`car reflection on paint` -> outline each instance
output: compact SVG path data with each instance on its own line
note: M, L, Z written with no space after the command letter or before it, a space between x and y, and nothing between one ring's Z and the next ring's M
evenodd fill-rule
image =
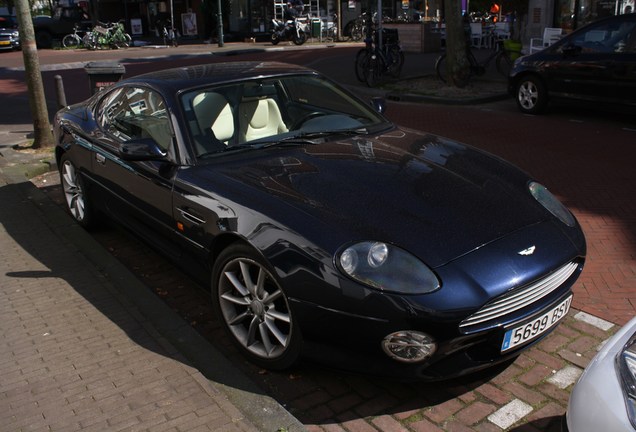
M585 258L585 238L574 216L539 182L499 158L439 136L395 126L378 113L386 106L381 99L365 103L313 70L281 63L234 62L165 70L123 80L82 103L58 111L54 123L56 154L69 211L78 223L88 228L98 223L97 213L103 213L125 225L209 287L215 312L237 347L250 361L269 369L285 369L305 356L347 369L397 377L437 379L466 374L512 359L554 329L572 306L572 286L582 270Z

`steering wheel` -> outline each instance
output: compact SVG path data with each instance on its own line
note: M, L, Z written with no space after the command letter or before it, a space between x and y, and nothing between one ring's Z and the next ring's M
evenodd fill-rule
M294 122L290 129L293 130L300 129L301 126L306 122L314 118L316 118L325 115L325 113L323 112L315 111L307 114L303 116L299 119Z

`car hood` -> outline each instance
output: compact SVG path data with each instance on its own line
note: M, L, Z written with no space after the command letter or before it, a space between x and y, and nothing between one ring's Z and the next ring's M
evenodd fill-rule
M202 168L198 175L219 181L218 174L224 175L225 188L232 191L227 198L264 215L298 233L332 253L346 243L367 240L390 242L418 256L431 267L437 267L510 233L550 218L549 214L530 195L527 188L528 176L501 159L461 144L436 136L400 129L394 129L379 136L335 137L313 145L278 146L219 159Z

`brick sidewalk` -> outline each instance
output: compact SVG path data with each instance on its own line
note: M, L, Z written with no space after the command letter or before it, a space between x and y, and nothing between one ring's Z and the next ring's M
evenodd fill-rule
M7 185L0 181L0 238L0 329L0 431L44 430L77 431L154 430L205 431L243 431L276 430L281 427L302 431L302 426L273 400L265 396L221 355L204 342L179 318L104 251L56 205L29 182ZM197 366L197 353L207 361L207 366ZM177 346L170 338L171 331L177 343L190 346ZM183 353L190 353L194 361L185 358Z

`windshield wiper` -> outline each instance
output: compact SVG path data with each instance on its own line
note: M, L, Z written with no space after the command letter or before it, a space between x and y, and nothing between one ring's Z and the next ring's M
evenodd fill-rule
M363 135L369 132L364 128L356 128L358 129L336 130L303 132L276 140L269 141L256 148L265 148L274 146L297 145L303 145L307 144L312 145L316 145L321 143L323 138L336 135Z
M283 146L288 145L292 146L301 145L316 145L320 143L319 139L329 136L338 135L364 135L368 134L367 128L357 128L354 129L302 132L297 134L288 136L278 139L273 139L265 138L241 144L231 146L226 148L221 152L229 152L242 150L261 149L276 146Z
M280 143L302 143L317 144L317 139L337 135L363 135L368 134L367 128L357 128L355 129L333 130L309 131L303 132L277 140Z

